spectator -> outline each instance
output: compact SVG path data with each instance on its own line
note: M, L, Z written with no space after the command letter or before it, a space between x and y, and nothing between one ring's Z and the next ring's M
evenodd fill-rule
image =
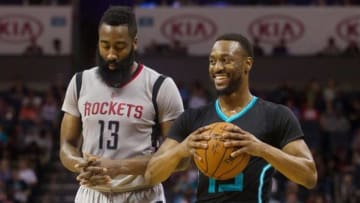
M289 53L286 43L286 41L283 37L278 43L278 44L275 45L272 50L272 55L275 56L287 56Z
M179 40L173 40L170 45L170 50L173 55L178 56L183 56L187 55L187 47Z
M43 55L43 50L41 46L37 44L37 39L35 37L31 37L30 40L30 44L26 47L24 51L24 55L28 55L35 56Z
M348 134L350 127L349 121L347 119L340 108L334 108L333 103L327 101L326 106L326 110L321 116L320 120L320 124L325 134L325 138L329 140L329 144L330 150L331 153L335 153L336 150L340 148L346 148L347 144L350 140Z
M337 56L341 54L341 50L340 49L336 43L335 39L333 37L329 37L327 41L327 43L326 45L319 53L320 56Z
M360 51L359 47L356 42L357 41L349 41L348 44L345 49L343 53L344 56L351 56L355 57L356 56L360 56Z
M254 55L255 57L259 56L263 56L265 55L264 52L263 48L260 45L260 39L258 38L254 38L253 43L253 47Z
M325 87L323 90L323 98L325 102L330 102L334 101L335 98L337 94L338 90L337 91L337 86L336 82L333 78L329 78Z
M52 43L55 55L60 55L62 52L62 41L58 38L54 38L56 39L53 39Z
M8 136L4 129L4 128L0 122L0 145L3 144L5 145L8 141Z
M24 181L27 185L31 187L35 186L38 182L38 179L36 174L35 173L34 169L32 169L29 165L29 163L27 159L22 158L22 159L19 160L18 165L18 173L19 179Z
M189 100L189 108L197 108L205 105L208 103L208 99L207 96L206 91L199 81L195 81L197 82L194 82Z
M10 196L14 199L16 203L26 203L30 194L30 190L28 186L25 181L20 178L18 170L13 170L12 173L12 178L6 182L7 186Z

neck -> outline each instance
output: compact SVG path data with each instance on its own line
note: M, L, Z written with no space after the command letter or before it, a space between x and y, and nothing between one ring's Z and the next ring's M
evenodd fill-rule
M224 95L219 97L219 103L221 108L223 112L228 112L231 114L233 114L239 112L250 102L252 98L252 95L249 90L247 86L246 88L241 88L237 91L229 95Z

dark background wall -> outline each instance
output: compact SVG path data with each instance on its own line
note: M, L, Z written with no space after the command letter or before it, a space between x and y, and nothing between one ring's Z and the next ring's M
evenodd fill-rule
M262 57L256 59L251 74L251 79L252 87L264 89L272 88L286 80L297 86L302 86L312 79L317 79L320 83L324 83L330 77L334 78L340 83L348 88L360 90L360 58L332 57ZM75 67L72 64L73 61L71 57L30 57L0 56L0 62L1 66L0 71L0 87L16 78L31 84L48 83L61 79L66 83L76 70L82 70L90 67L90 65ZM176 81L180 81L185 83L191 83L198 80L204 84L209 84L208 73L208 61L207 57L186 57L164 56L139 56L138 61L155 69L162 73L173 77Z

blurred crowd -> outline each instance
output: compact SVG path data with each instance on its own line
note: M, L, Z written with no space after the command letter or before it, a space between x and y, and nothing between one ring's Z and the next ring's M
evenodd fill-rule
M251 90L255 95L268 100L288 106L300 120L305 134L305 140L310 147L317 164L319 180L316 188L309 191L289 181L278 173L274 178L271 203L360 203L360 91L345 91L334 79L329 79L326 84L321 84L316 80L311 80L305 87L295 87L287 80L271 91ZM21 203L32 202L34 196L42 195L38 190L44 174L52 173L46 169L50 162L58 161L57 154L58 149L60 108L65 89L64 84L52 85L45 91L36 91L19 82L15 82L10 88L0 92L0 203ZM189 171L176 173L165 182L167 199L173 203L190 203L195 198L197 178L197 170L193 165ZM194 81L193 84L184 84L179 81L177 83L186 108L196 108L207 104L213 97L212 91L206 88L199 82Z
M0 91L0 203L19 203L34 202L34 198L37 194L41 179L45 173L49 173L47 170L50 160L54 159L53 155L57 152L57 147L54 147L58 142L60 111L60 106L64 93L64 87L54 85L46 91L36 91L28 87L20 81L15 81L10 88Z

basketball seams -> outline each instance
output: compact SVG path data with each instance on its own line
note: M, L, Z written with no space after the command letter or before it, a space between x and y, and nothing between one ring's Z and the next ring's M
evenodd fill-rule
M206 150L205 153L205 164L206 168L205 172L208 173L209 171L208 156L208 152L210 151ZM212 130L211 128L210 135L211 135L215 129L214 127Z
M235 169L238 169L239 165L241 165L243 167L241 171L245 169L246 165L242 164L245 163L247 163L249 161L250 157L251 156L243 156L242 159L240 159L238 163L234 164L234 166L230 169L226 171L221 174L220 174L218 178L220 178L224 175L228 173L229 173Z
M225 156L227 150L222 150L223 152L222 156L221 154L221 159L218 160L217 165L215 168L215 169L211 175L212 177L219 178L214 176L215 175L217 171L220 167ZM223 132L224 127L220 126L220 133L218 134L222 134ZM216 130L217 132L218 128L219 124L218 124L213 128L215 132Z
M203 159L204 163L204 167L206 167L202 169L204 170L203 173L208 173L209 168L208 163L208 156L207 154L208 150L204 150L204 153L200 153L203 154L204 154L204 157L202 157L204 160ZM212 132L213 132L215 128L213 128L210 130L210 134L212 134ZM201 161L196 160L195 163L199 163L197 164L201 165L200 163ZM196 152L199 157L201 155L199 154L198 154L196 151L195 154Z
M209 165L207 158L208 157L208 153L210 153L210 151L208 150L205 151L206 166L206 171L204 172L209 173L210 168ZM213 133L216 129L217 123L214 128L211 129L209 134L212 135Z

